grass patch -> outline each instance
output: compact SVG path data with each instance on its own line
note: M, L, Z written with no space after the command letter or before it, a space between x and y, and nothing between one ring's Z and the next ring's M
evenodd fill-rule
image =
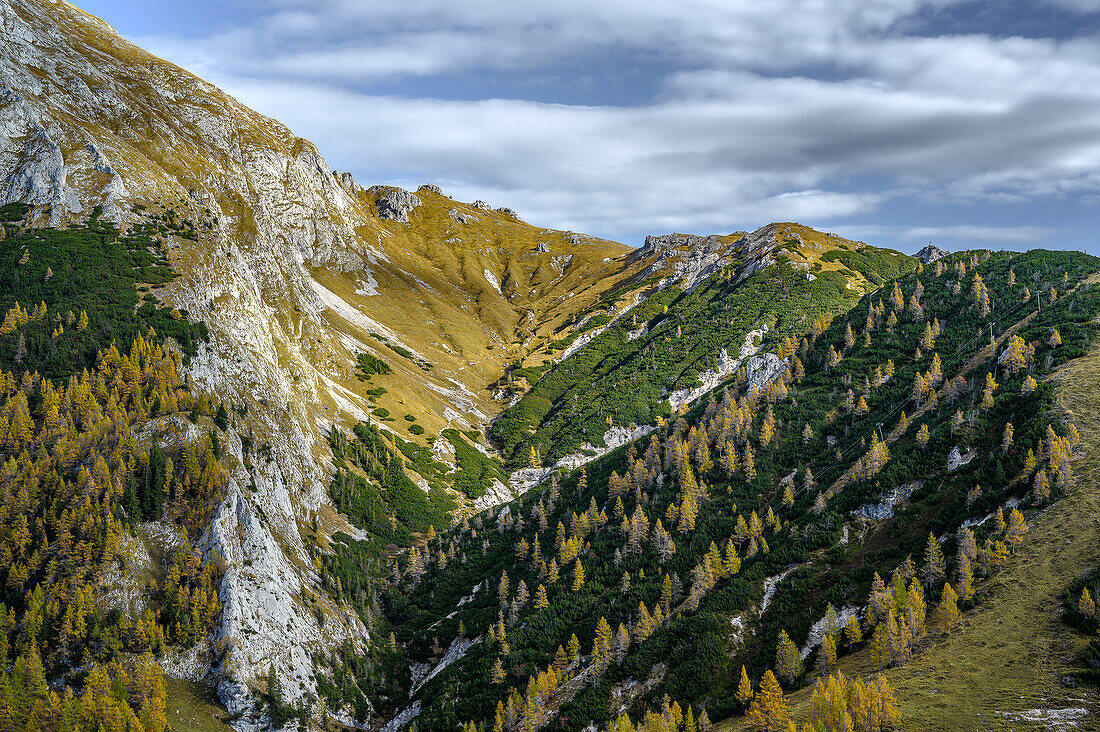
M218 700L213 688L195 683L166 677L166 716L172 729L178 732L229 732L232 728L222 720L227 713Z

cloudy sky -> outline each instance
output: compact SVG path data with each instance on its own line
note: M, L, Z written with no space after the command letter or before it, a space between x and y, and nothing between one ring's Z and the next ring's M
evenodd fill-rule
M533 224L578 230L637 245L649 232L713 233L755 228L774 220L794 220L856 238L912 252L930 240L946 248L1079 248L1100 254L1093 230L1100 219L1100 14L1097 0L565 0L534 2L467 0L191 0L185 3L138 0L75 0L82 8L107 20L129 39L196 73L317 143L333 168L352 171L363 185L439 183L452 197L508 206Z

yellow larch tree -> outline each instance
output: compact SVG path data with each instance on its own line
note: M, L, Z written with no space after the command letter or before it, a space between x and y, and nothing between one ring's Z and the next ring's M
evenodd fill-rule
M741 671L740 679L736 695L737 700L743 705L747 705L752 699L754 695L751 683L747 674L745 666L743 664Z
M746 715L746 720L753 729L759 732L787 732L790 719L790 713L781 688L772 672L768 670L761 681L759 689L752 701Z

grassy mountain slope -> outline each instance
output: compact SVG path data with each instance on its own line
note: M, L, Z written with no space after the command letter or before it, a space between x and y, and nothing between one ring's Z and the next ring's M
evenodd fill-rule
M579 729L591 720L610 720L627 677L653 679L629 705L635 711L667 694L683 703L705 704L712 719L739 711L731 697L742 663L755 678L774 663L775 637L784 628L799 645L828 605L863 605L875 570L887 577L910 554L919 560L929 532L947 535L944 554L954 557L954 533L966 517L981 517L1015 495L1031 499L1025 452L1037 450L1049 423L1064 436L1051 385L1041 381L1030 395L1020 395L1028 371L1038 377L1087 352L1095 333L1100 291L1082 283L1099 262L1084 255L1032 251L1021 255L956 255L935 269L900 279L900 306L892 306L893 284L869 296L797 354L805 373L780 379L789 393L769 389L748 405L749 427L731 438L742 460L750 447L754 453L754 477L742 465L730 475L720 465L721 447L712 441L728 406L699 404L675 424L656 433L654 470L645 471L646 438L637 445L637 482L622 487L623 515L653 526L660 517L676 545L676 553L661 561L652 529L642 534L639 554L630 549L631 521L621 524L608 476L627 473L625 447L588 466L583 486L577 474L562 478L556 501L548 486L511 505L511 511L432 541L426 569L406 573L401 594L389 593L386 616L410 659L435 660L459 637L480 641L418 691L425 726L481 719L515 687L512 707L520 716L533 679L575 632L586 657L567 666L572 679L545 700L554 728ZM735 547L744 555L738 573L712 583L698 574L712 540L721 552L736 533L736 517L770 512L778 519L759 531L755 553L742 542ZM634 640L621 659L602 667L588 653L601 615L614 631L622 623ZM664 453L668 436L686 439L705 424L713 458L690 448L690 478ZM1013 335L1036 348L1027 369L1008 376L995 361ZM866 519L853 511L917 480L919 485L886 519ZM666 576L681 588L663 608L670 620L639 632L639 601L655 616ZM917 401L911 396L916 374L927 372L937 357L943 373L934 409L927 391ZM577 537L586 582L572 590L576 560L555 550L558 521L567 537ZM556 583L530 558L536 536L545 558L565 559ZM540 583L548 592L548 608L534 611L530 597L514 612L521 578L533 599ZM1064 295L1034 315L1024 287ZM871 435L882 422L890 458L870 462ZM789 571L760 621L764 579ZM971 460L953 472L945 470L948 454L957 445ZM926 327L939 324L934 351L919 348ZM983 380L996 369L999 383L984 407ZM1000 448L1005 424L1013 423L1016 443L1006 453ZM486 637L490 623L506 629L507 647ZM793 473L792 505L784 505L781 478ZM472 681L491 675L498 660L505 676L499 685ZM685 494L694 506L694 528L681 522ZM872 385L871 379L891 360L894 373ZM988 522L976 528L978 540L995 539ZM861 342L866 318L873 303L868 346ZM769 410L774 414L775 433L763 440ZM978 586L988 593L1005 575L995 575ZM746 397L736 377L729 385L731 396ZM915 439L921 425L929 427L927 447ZM506 570L510 582L501 602L499 581ZM1047 344L1052 327L1062 334L1059 346ZM940 587L928 587L928 607L934 606ZM904 430L897 427L903 409L912 417ZM809 489L803 488L807 466L815 478ZM848 326L860 337L844 346ZM989 349L989 322L999 342ZM632 578L624 593L623 572ZM437 557L446 552L446 570Z

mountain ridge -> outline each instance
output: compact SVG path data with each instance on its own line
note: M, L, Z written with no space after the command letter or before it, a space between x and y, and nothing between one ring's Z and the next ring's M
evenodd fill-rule
M415 666L387 676L409 699L425 701L426 720L442 714L447 667L489 670L489 658L442 613L426 624L405 603L424 600L418 574L466 541L469 557L477 550L460 519L516 539L538 521L533 501L548 495L557 473L579 501L607 500L589 515L582 504L561 515L564 524L613 512L609 473L654 437L688 439L728 389L787 414L786 390L798 389L796 362L841 400L861 387L839 381L849 351L892 355L901 369L927 365L929 347L911 348L925 283L929 308L944 307L944 328L984 307L1008 307L1008 298L1021 298L1025 267L1036 290L1057 290L1095 263L1069 258L970 259L928 246L915 258L787 221L729 234L649 236L641 247L530 225L506 208L456 201L430 183L413 192L386 185L366 187L331 167L314 145L203 81L121 39L106 23L67 4L16 0L1 7L0 175L4 175L3 201L32 204L11 234L117 223L120 236L148 231L177 277L143 290L210 331L183 367L188 386L224 408L225 427L202 414L188 427L178 414L147 423L140 438L169 445L173 428L196 440L213 433L227 473L226 493L204 535L193 537L208 561L225 560L215 654L164 661L178 676L217 681L221 698L242 729L264 719L252 713L272 671L291 700L323 695L340 662L377 657L392 627L398 648L382 665L408 661L432 667L412 685ZM355 598L348 575L335 566L377 536L356 521L376 506L355 492L383 488L387 499L409 489L433 519L390 516L392 542L374 541L370 579ZM849 310L863 298L901 282L906 292L899 306L883 291L907 339L882 334L885 309L870 317L876 346L860 346L862 313ZM598 560L618 549L615 524L601 534L577 533L592 585L610 589L616 578ZM789 457L774 454L760 463L761 478L738 500L763 512L783 489L767 470ZM657 516L655 500L681 478L668 466L627 505ZM182 543L150 521L133 538L152 557ZM604 687L576 680L567 715L589 710ZM485 600L467 586L471 631L488 635ZM752 579L783 556L800 557L804 547L779 548L786 535L776 528L776 557L760 557ZM968 280L980 269L1005 301L981 304L982 289ZM454 631L451 654L434 652L424 632ZM372 697L374 723L410 708ZM738 579L721 588L723 602L756 597ZM787 506L777 513L819 541L809 519ZM807 621L781 593L770 613L788 613L800 630ZM821 420L864 426L858 404ZM702 555L690 530L674 530L684 554ZM1028 342L1054 359L1063 357L1032 332ZM500 538L482 562L505 562ZM882 497L856 479L859 501ZM328 709L346 724L357 717L345 706ZM856 501L844 484L824 498ZM591 465L592 488L581 487L579 468ZM1011 267L1020 267L1021 284L1006 284ZM596 616L576 616L587 634ZM724 480L696 465L715 487ZM669 623L704 623L685 614ZM932 445L946 447L942 424ZM388 615L377 619L369 595ZM774 631L755 628L770 645ZM509 667L516 682L530 675ZM756 673L761 653L747 658ZM140 582L137 568L122 581ZM974 286L973 304L960 293ZM858 475L866 464L844 465Z

